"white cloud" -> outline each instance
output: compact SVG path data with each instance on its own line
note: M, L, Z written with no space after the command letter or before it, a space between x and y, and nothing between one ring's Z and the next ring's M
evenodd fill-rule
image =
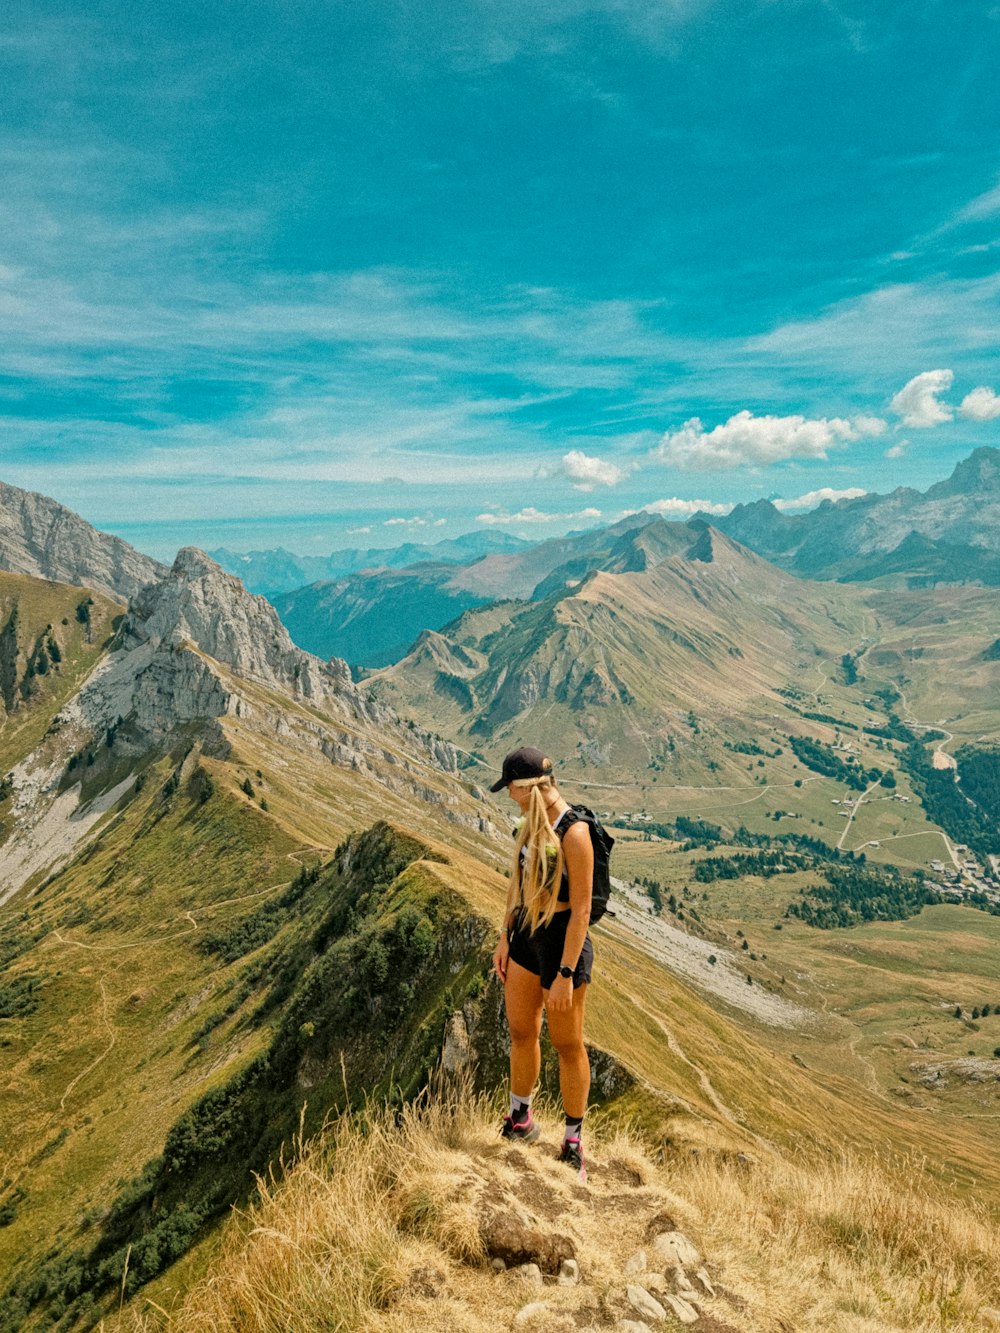
M439 527L447 525L447 519L443 518L439 518L432 522L431 526L435 527Z
M939 395L947 391L953 383L954 375L950 369L939 369L920 373L913 377L891 400L890 407L902 420L904 425L916 428L929 428L952 420L953 414L951 407L940 401Z
M977 421L988 421L1000 417L1000 398L993 389L987 386L979 386L966 395L959 408L959 413L964 418Z
M673 518L685 518L699 512L715 515L728 514L735 506L731 503L717 503L705 500L690 500L673 497L656 500L643 506L643 510Z
M419 527L426 526L426 520L418 516L412 517L393 517L383 521L383 526L402 526L400 525Z
M907 440L901 440L890 447L886 450L884 456L888 459L897 459L902 458L905 454L910 442Z
M582 491L591 491L598 485L612 487L620 483L626 474L624 470L616 465L586 454L579 450L573 450L564 455L562 461L562 469L564 474L572 483L575 489Z
M854 418L808 419L800 415L755 417L749 410L744 410L707 432L699 418L691 418L678 430L666 433L653 453L663 461L683 467L705 470L747 465L766 465L793 458L826 459L828 450L868 436L883 434L886 427L880 418L864 416Z
M811 509L826 501L835 502L842 499L855 499L868 493L862 488L856 488L836 489L828 487L824 487L812 491L794 499L776 499L772 502L778 510Z
M484 513L477 516L477 521L489 526L508 525L516 523L539 524L586 519L601 518L601 510L594 508L588 508L572 513L545 513L532 507L526 507L515 514L495 513Z
M861 437L878 437L886 433L888 426L885 420L881 418L862 414L853 418L852 425Z
M353 528L347 530L347 535L357 535L366 534L371 532L370 526L363 526L359 527Z

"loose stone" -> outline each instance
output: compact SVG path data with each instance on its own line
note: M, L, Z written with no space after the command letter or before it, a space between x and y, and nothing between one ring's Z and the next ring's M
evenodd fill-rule
M645 1272L647 1266L647 1255L645 1249L640 1249L633 1254L624 1265L624 1274L627 1276L633 1276Z
M542 1272L539 1266L533 1263L526 1263L509 1270L512 1274L533 1285L541 1286L543 1282Z
M706 1295L713 1298L717 1295L705 1268L701 1268L696 1271L695 1277L699 1284L700 1284Z
M665 1320L666 1312L663 1306L641 1286L632 1284L626 1288L626 1296L630 1303L637 1312L647 1320L660 1321Z
M653 1242L653 1250L658 1258L669 1264L684 1267L700 1264L702 1258L695 1246L683 1233L675 1231L659 1234Z
M550 1306L545 1302L533 1302L521 1308L515 1317L513 1323L515 1328L523 1327L532 1321L535 1317L548 1313Z
M674 1315L683 1324L694 1324L699 1318L698 1312L690 1303L679 1296L666 1294L664 1299Z

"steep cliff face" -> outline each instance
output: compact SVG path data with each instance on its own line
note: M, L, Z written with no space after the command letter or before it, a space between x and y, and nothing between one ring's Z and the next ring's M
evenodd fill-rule
M131 600L123 632L123 643L128 647L150 643L154 649L182 647L186 643L194 643L204 654L227 666L244 679L287 690L308 699L319 699L343 692L356 703L357 692L352 689L348 667L335 659L326 664L296 648L271 605L262 597L249 593L241 582L194 547L182 548L167 576L141 589Z
M241 582L195 548L184 548L165 577L142 588L132 599L114 650L81 692L77 707L79 717L92 728L108 727L119 718L133 718L140 729L158 738L191 721L246 715L252 710L241 684L246 681L306 702L350 726L342 736L335 727L315 726L320 743L349 748L352 756L392 742L408 751L418 751L448 772L457 772L457 755L450 746L402 724L393 710L355 687L346 663L334 658L325 663L295 647L269 602L247 591Z
M134 549L121 539L97 530L78 515L46 496L0 482L0 568L15 572L96 589L122 599L128 598L144 585L166 573L165 567Z

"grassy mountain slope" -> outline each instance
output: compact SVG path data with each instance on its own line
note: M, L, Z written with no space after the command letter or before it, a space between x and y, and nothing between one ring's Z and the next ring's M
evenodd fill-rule
M6 1328L84 1327L108 1308L129 1264L128 1293L194 1244L188 1257L153 1281L148 1293L161 1304L197 1277L216 1252L219 1219L294 1130L304 1101L311 1123L367 1090L393 1103L419 1088L449 1032L467 1032L488 1086L504 1067L500 993L484 977L491 933L502 909L509 840L488 817L495 812L432 742L343 693L306 697L290 684L244 679L191 642L164 642L164 660L199 664L230 703L209 715L143 735L129 719L86 744L67 727L43 738L47 765L83 767L82 800L122 789L67 865L1 908L0 1123L9 1127L0 1146L0 1247ZM710 886L703 924L682 926L719 957L701 968L747 969L756 1006L725 998L694 973L674 974L630 918L601 926L589 1019L598 1097L635 1116L645 1132L723 1163L733 1152L925 1154L927 1191L940 1199L977 1192L989 1208L997 1205L990 1126L960 1088L919 1108L888 1088L906 1068L892 1051L872 1052L898 1030L949 1059L959 1052L933 1005L956 995L963 1005L991 984L992 919L964 908L932 908L908 923L881 922L838 937L789 921L746 965L734 932L774 928L790 895L773 877ZM591 741L638 718L649 789L676 814L681 784L656 782L674 762L714 784L684 799L722 804L728 827L777 796L783 780L819 824L844 781L805 769L789 750L789 737L846 735L858 745L854 762L896 767L902 742L862 734L864 722L886 723L885 708L864 703L890 632L853 589L801 585L710 532L677 553L678 533L646 531L640 541L602 557L612 566L534 607L470 612L450 636L426 636L423 657L493 703L534 669L540 695L472 740L500 750L524 719L557 742L578 727L581 756L569 775L603 784L610 770ZM622 836L619 871L691 883L693 853ZM911 618L929 657L944 653L947 629L932 595L922 593ZM957 957L915 987L932 954L935 921ZM441 693L426 666L428 697L465 712L459 687ZM852 682L838 654L868 639ZM513 644L522 669L501 679L502 649ZM969 628L969 651L990 622L982 606ZM628 799L644 794L620 758ZM764 753L725 747L755 735ZM148 676L151 647L134 648ZM920 814L894 802L902 822ZM210 599L211 572L196 583ZM551 1051L543 1079L554 1088Z
M324 982L321 1004L308 1000L308 972L297 960L317 955L317 935L338 904L322 877L298 900L267 914L288 893L301 865L323 859L363 815L394 808L420 817L422 851L409 842L402 870L391 863L373 929L399 915L394 894L414 898L439 940L445 910L457 924L498 919L505 885L475 824L454 822L466 797L436 805L425 796L453 781L428 775L426 792L398 795L362 775L346 773L296 741L296 728L310 721L308 705L294 705L279 739L266 719L278 697L262 689L251 695L255 728L243 716L223 722L232 749L227 759L181 750L149 766L141 788L65 871L25 903L6 909L19 949L2 976L7 986L30 974L38 979L37 1008L4 1023L5 1123L16 1114L22 1131L4 1147L10 1223L0 1231L0 1259L22 1277L50 1253L52 1288L77 1298L66 1274L102 1272L113 1286L129 1242L137 1247L132 1284L197 1234L197 1209L175 1216L178 1196L223 1204L233 1193L232 1167L207 1170L185 1157L180 1184L141 1173L203 1094L235 1085L239 1110L243 1073L271 1049L292 1060L286 1075L249 1105L251 1129L235 1132L243 1166L294 1129L298 1104L305 1098L316 1115L343 1098L342 1049L349 1088L414 1087L441 1044L445 1017L484 967L476 927L423 1002L404 1008L388 1026L358 995L359 963L333 968L354 987L355 998ZM626 932L613 925L602 931L589 1035L638 1081L630 1083L599 1062L605 1083L653 1129L704 1147L850 1143L862 1152L873 1135L901 1150L927 1146L977 1180L989 1173L985 1149L942 1126L929 1133L839 1075L803 1070L738 1011L728 1018L640 950ZM488 1058L500 1061L498 995L489 986L478 1000L479 1039ZM402 1041L385 1049L351 1045L359 1016L365 1033L380 1032ZM146 1242L155 1199L175 1222ZM329 948L369 948L333 927ZM7 1312L17 1321L25 1291L14 1288ZM262 1138L256 1128L264 1105L271 1130ZM112 1213L93 1213L93 1199L107 1199ZM106 1289L92 1276L80 1295ZM747 1058L760 1075L748 1086ZM384 1005L383 981L372 996Z
M705 780L703 745L694 745L694 713L700 726L729 727L733 735L771 728L771 717L785 708L776 692L801 673L800 664L860 638L872 621L861 598L848 590L802 584L717 533L660 523L633 533L611 563L580 581L570 578L540 603L470 611L440 636L425 636L403 663L375 675L376 689L419 716L437 716L440 725L472 748L486 737L492 749L501 749L513 736L529 734L585 767L589 760L603 767L608 783L621 783L658 762L692 781ZM684 552L675 553L680 533Z
M32 577L2 572L0 576L0 765L4 773L36 747L59 708L73 695L107 647L122 606L100 593Z
M185 1292L158 1292L155 1304L134 1304L110 1325L119 1333L222 1331L293 1326L301 1333L338 1328L401 1333L443 1327L476 1333L500 1327L566 1333L578 1328L620 1327L635 1315L627 1285L640 1282L658 1296L678 1288L674 1266L657 1259L651 1241L666 1229L680 1228L696 1249L686 1277L704 1327L716 1333L770 1333L789 1328L865 1333L946 1327L965 1331L989 1326L988 1312L1000 1279L1000 1252L988 1216L926 1197L911 1164L844 1159L783 1161L768 1153L736 1158L663 1150L612 1120L591 1130L591 1166L587 1188L581 1190L554 1160L555 1142L550 1134L529 1150L497 1143L491 1106L446 1088L441 1095L398 1118L379 1113L341 1120L308 1146L288 1177L232 1228L209 1276ZM552 1233L579 1264L580 1282L532 1289L517 1273L486 1268L491 1253L510 1264L538 1252ZM640 1249L652 1272L643 1276Z

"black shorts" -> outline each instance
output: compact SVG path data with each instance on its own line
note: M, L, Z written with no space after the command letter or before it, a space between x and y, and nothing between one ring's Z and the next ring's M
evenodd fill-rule
M549 990L555 979L562 961L566 933L571 915L569 909L556 913L549 925L541 925L533 935L521 917L516 917L509 937L510 959L528 971L540 977L542 989ZM593 947L588 933L585 939L572 979L574 989L591 982L593 962Z

